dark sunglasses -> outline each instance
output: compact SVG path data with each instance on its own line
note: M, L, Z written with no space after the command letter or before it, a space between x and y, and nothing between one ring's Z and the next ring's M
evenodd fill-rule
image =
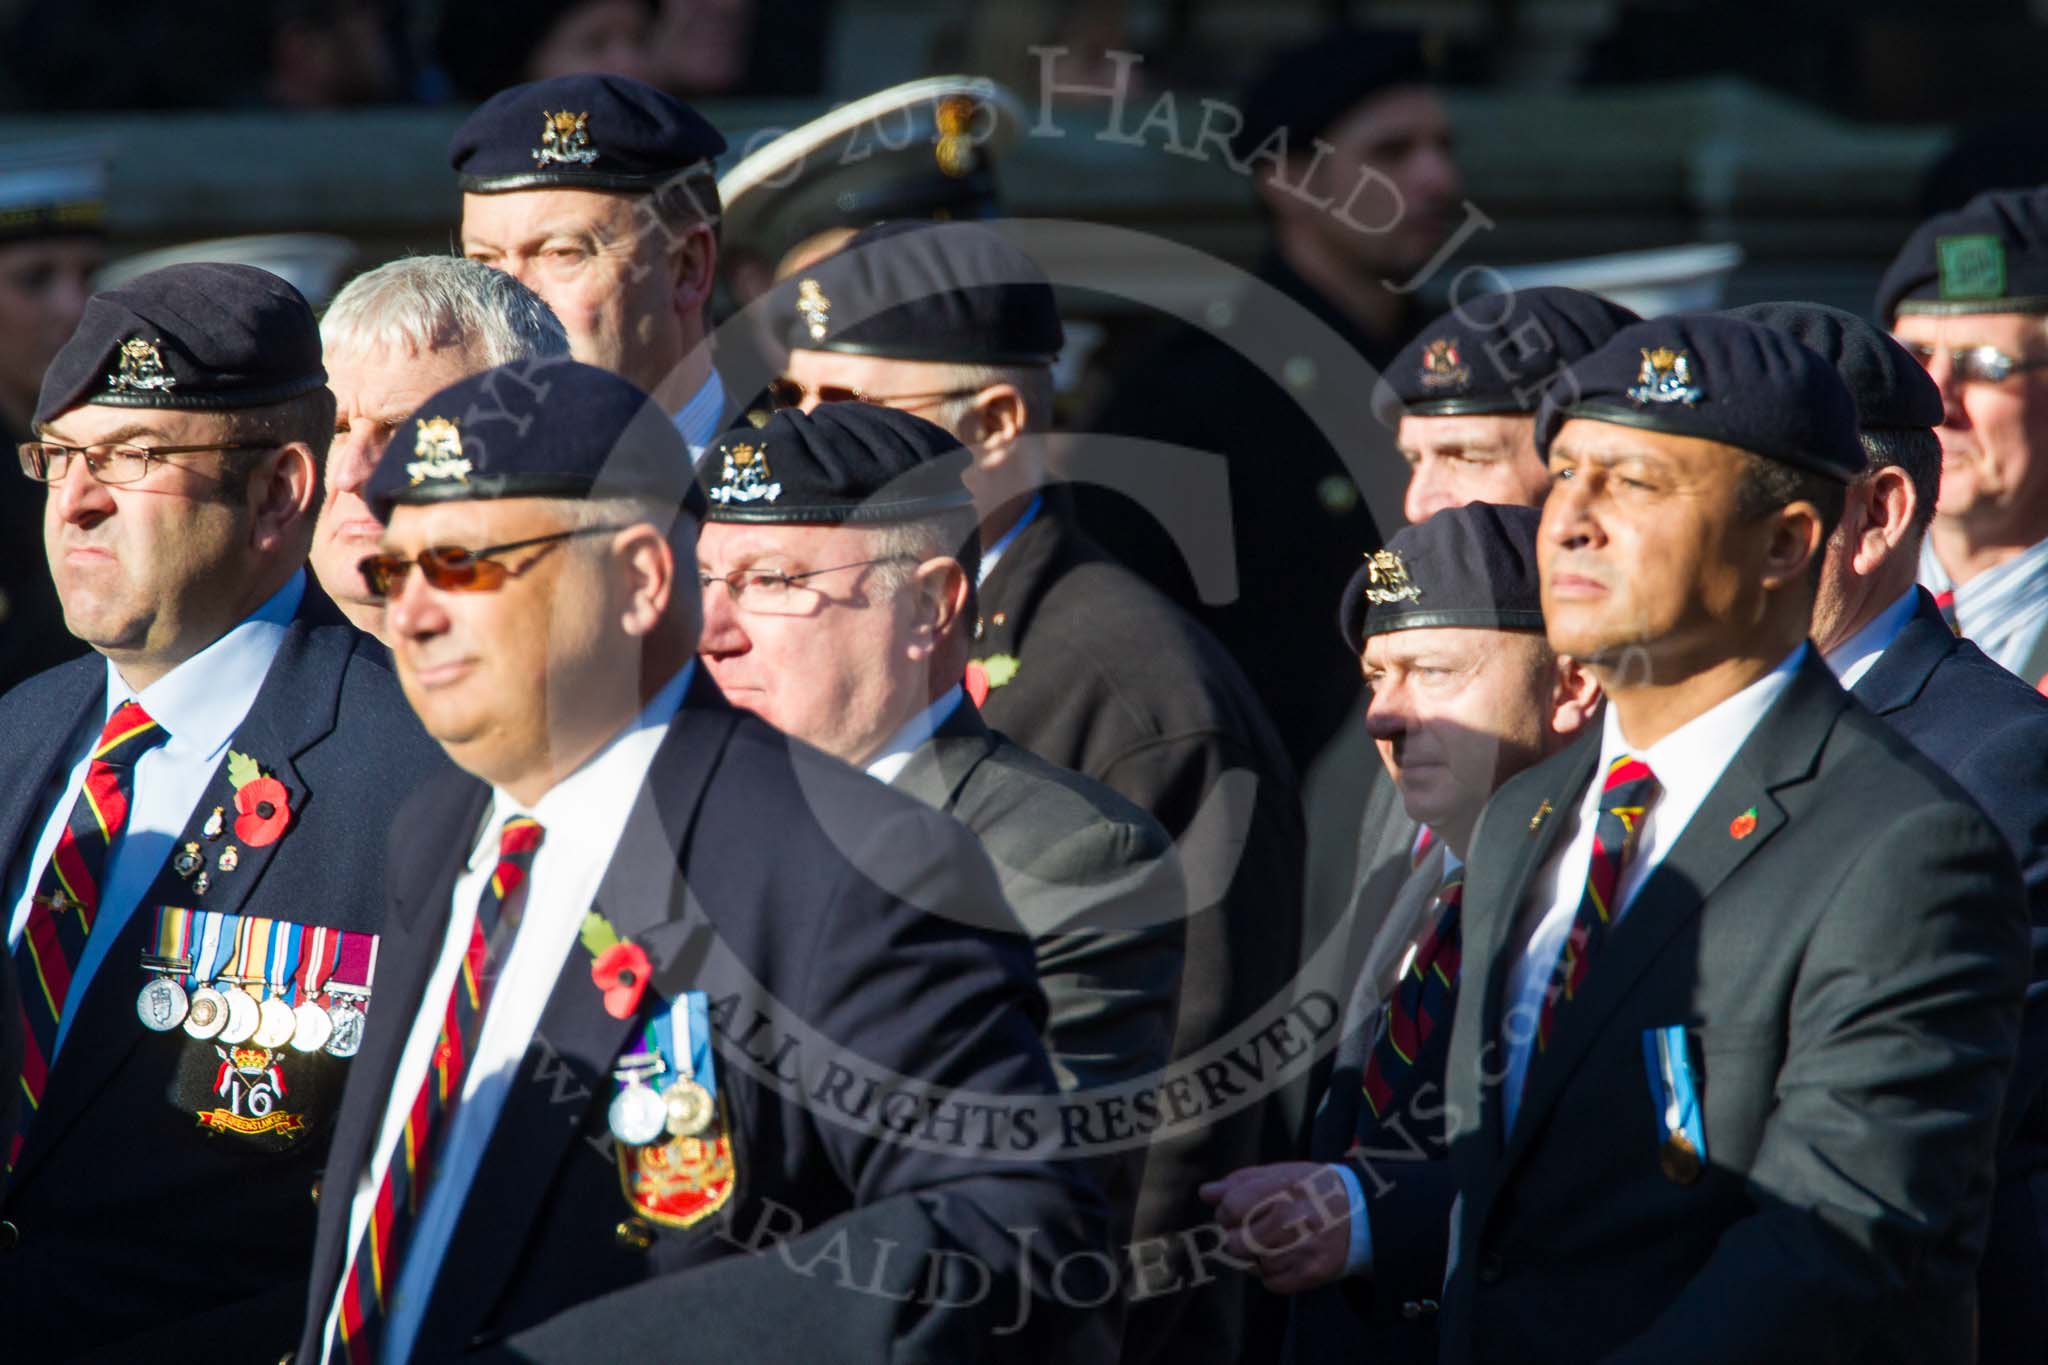
M436 590L455 592L488 592L502 587L506 580L526 571L540 556L515 571L490 556L591 535L611 533L624 528L618 525L600 525L560 532L473 550L457 546L434 546L423 549L414 558L391 554L368 555L357 566L371 594L385 599L402 589L404 577L417 565L426 583Z
M913 405L966 396L981 392L980 386L925 393L881 395L846 386L830 384L807 386L787 375L768 382L766 391L772 406L778 409L800 408L808 396L815 395L821 404L860 402L886 406Z

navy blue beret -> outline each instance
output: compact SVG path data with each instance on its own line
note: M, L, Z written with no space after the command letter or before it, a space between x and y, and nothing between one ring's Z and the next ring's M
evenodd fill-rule
M1830 363L1785 333L1737 318L1711 314L1678 314L1632 324L1560 375L1545 393L1535 428L1536 451L1547 460L1551 442L1568 419L1581 418L1716 442L1845 482L1862 472L1866 457L1857 436L1856 412L1850 395Z
M1339 603L1339 628L1349 648L1361 653L1367 637L1399 630L1440 627L1536 630L1544 628L1535 547L1541 512L1528 507L1473 503L1439 511L1422 522L1403 527L1352 576Z
M979 224L905 220L871 226L852 237L840 250L778 288L778 298L790 312L787 340L791 347L908 360L997 365L1048 363L1061 351L1064 335L1054 291L1036 262L993 229Z
M1956 211L1936 215L1917 227L1885 273L1878 287L1875 312L1887 324L1901 314L2048 313L2048 188L1984 191Z
M1420 35L1411 31L1340 28L1278 53L1245 93L1242 103L1243 123L1231 138L1236 159L1244 162L1268 140L1284 130L1285 149L1292 155L1312 154L1312 141L1366 99L1396 87L1430 82L1434 68Z
M1472 299L1422 330L1386 367L1382 379L1407 414L1417 416L1535 413L1546 387L1557 371L1599 348L1620 329L1640 319L1635 313L1600 296L1561 286L1541 286Z
M563 357L511 362L458 381L430 397L394 435L367 484L366 498L377 515L387 519L393 505L524 497L565 498L645 497L676 502L701 519L704 507L687 445L669 417L638 387L610 372Z
M1930 429L1941 425L1945 416L1941 393L1920 362L1891 335L1856 314L1819 304L1792 302L1755 303L1725 311L1730 315L1787 333L1831 363L1849 391L1856 410L1860 431Z
M317 320L304 297L283 279L253 266L193 262L150 272L89 299L78 327L45 372L34 417L37 427L82 404L169 409L226 410L272 405L310 392L326 384Z
M822 405L808 414L795 409L780 410L760 429L740 428L721 435L705 451L699 464L708 487L710 521L758 523L888 523L910 521L971 504L971 495L960 478L971 458L951 432L905 411L875 404L848 402Z
M646 191L662 186L686 172L709 174L709 161L724 152L727 143L714 127L691 107L642 82L616 75L577 75L529 83L504 90L478 107L457 129L450 143L450 160L465 193L492 193L545 188L572 188L613 191Z

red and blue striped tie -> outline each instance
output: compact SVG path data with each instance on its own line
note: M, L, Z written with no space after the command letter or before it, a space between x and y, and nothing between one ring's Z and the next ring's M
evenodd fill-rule
M1622 873L1634 851L1647 807L1655 798L1660 786L1647 764L1632 755L1623 754L1607 769L1596 819L1594 842L1584 891L1540 1011L1537 1036L1538 1051L1546 1050L1556 1014L1563 1002L1577 999L1593 958L1611 930Z
M372 1214L344 1276L340 1320L342 1353L350 1365L368 1365L376 1359L388 1308L388 1296L396 1286L410 1232L424 1204L439 1146L463 1089L463 1081L489 1002L495 971L518 924L518 909L506 909L527 878L544 830L530 817L512 817L502 826L498 862L479 900L476 920L446 1006L441 1030L426 1077L408 1112L400 1140L376 1193Z
M1461 964L1461 910L1463 878L1461 869L1451 872L1435 894L1436 917L1385 1007L1381 1026L1365 1066L1362 1081L1365 1105L1360 1114L1353 1146L1369 1143L1377 1127L1397 1108L1422 1046L1438 1027L1447 1026L1453 1012Z
M98 914L108 853L125 826L132 797L133 767L142 754L167 740L169 734L132 699L114 708L92 752L85 779L48 866L41 875L14 959L25 1026L21 1088L26 1120L32 1119L45 1090L72 977ZM6 1163L11 1171L29 1125L19 1124Z

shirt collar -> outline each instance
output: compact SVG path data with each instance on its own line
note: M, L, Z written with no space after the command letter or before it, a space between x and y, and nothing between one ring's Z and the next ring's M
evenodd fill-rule
M306 579L303 567L253 612L227 632L138 693L131 689L110 660L107 664L107 715L132 698L167 732L166 749L198 759L215 760L248 713L305 595Z
M1790 684L1809 647L1804 640L1770 672L1646 748L1631 748L1622 735L1617 708L1610 704L1605 714L1599 773L1604 773L1622 754L1633 754L1647 764L1661 788L1661 804L1692 810L1720 779L1730 761L1768 710Z
M694 658L651 699L636 716L579 767L557 783L529 808L502 788L493 787L493 802L482 834L489 835L514 815L528 815L539 822L553 846L560 847L565 839L582 843L584 834L615 833L619 817L637 796L645 774L644 767L680 708L694 674ZM468 866L473 870L498 853L495 837L481 837L473 848Z
M866 773L885 783L893 782L910 760L915 751L925 743L948 721L963 697L963 688L957 683L930 705L908 721L866 765Z
M1823 658L1844 688L1852 688L1864 677L1910 622L1917 607L1918 589L1916 584L1842 644Z
M1028 526L1040 511L1044 500L1044 495L1040 491L1033 499L1022 515L997 541L982 552L976 580L977 587L983 586L997 563L1023 530Z
M673 421L689 448L694 460L719 433L719 424L727 405L725 392L718 371L714 367L702 385L674 416Z

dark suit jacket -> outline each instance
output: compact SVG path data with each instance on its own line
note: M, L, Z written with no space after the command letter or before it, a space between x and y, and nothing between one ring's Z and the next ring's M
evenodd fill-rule
M292 822L276 843L242 849L234 872L214 871L202 897L166 865L90 982L51 1076L0 1214L19 1228L20 1246L0 1256L0 1321L10 1342L36 1343L38 1358L145 1359L168 1343L206 1342L226 1360L273 1360L296 1339L316 1210L312 1194L351 1062L321 1054L280 1053L287 1093L281 1107L304 1120L298 1137L261 1139L203 1127L194 1116L219 1104L212 1091L223 1061L214 1042L146 1031L136 1018L137 962L163 903L369 932L380 931L383 907L375 890L390 813L398 797L446 763L407 707L382 646L350 625L309 579L304 602L230 747L254 758L287 786ZM0 766L16 777L0 789L0 842L15 870L32 852L81 735L99 730L105 707L104 662L96 653L41 675L0 700ZM206 841L200 828L215 805L235 809L224 758L179 840L200 840L210 858L234 837ZM379 989L368 1004L372 1019L385 1004Z
M1293 770L1248 681L1210 634L1073 528L1062 489L1048 489L1042 511L1009 547L979 591L983 632L975 657L1014 660L1014 675L991 689L981 709L985 722L1037 756L1105 784L1154 816L1179 843L1189 905L1176 1059L1201 1050L1286 988L1300 959L1303 828ZM1305 1130L1307 1079L1188 1138L1162 1142L1153 1151L1137 1233L1177 1234L1212 1221L1194 1190L1202 1181L1295 1152ZM1246 1283L1188 1272L1180 1276L1190 1292L1150 1297L1134 1305L1129 1333L1133 1363L1166 1351L1180 1361L1236 1361ZM1263 1332L1276 1341L1284 1326L1284 1306L1273 1300Z
M478 1349L516 1358L615 1360L624 1333L690 1343L707 1298L733 1334L704 1348L732 1359L959 1359L980 1354L994 1328L1016 1316L1019 1275L1045 1286L1052 1258L1108 1241L1101 1192L1075 1168L1015 1155L1030 1142L1007 1125L901 1103L905 1081L991 1101L1051 1095L1053 1076L1039 1040L1045 1008L1013 920L1003 933L974 926L1001 919L1000 896L985 860L958 824L730 708L702 674L664 738L598 892L596 908L653 960L654 980L638 1015L624 1022L605 1013L586 952L572 947L485 1152L424 1315L415 1358L435 1361ZM645 1243L619 1234L632 1215L606 1125L614 1059L637 1049L647 1013L687 988L711 996L720 1095L733 1141L737 1185L724 1206L688 1227L648 1227ZM486 785L456 774L423 789L394 825L384 971L399 1026L417 1009L447 924L449 899L491 800ZM314 1361L346 1255L349 1208L380 1125L406 1029L373 1025L351 1079L328 1171L300 1360ZM855 1214L849 1254L860 1270L802 1273L772 1254L700 1283L687 1273L772 1241L770 1234ZM1109 1349L1060 1339L1073 1326L1049 1305L1021 1332L992 1340L990 1358ZM920 1249L960 1255L932 1261L931 1280L956 1300L975 1259L996 1285L978 1307L931 1308ZM785 1299L829 1299L829 1336L816 1336L816 1316L781 1312ZM907 1251L876 1264L877 1227Z
M1979 1271L1980 1361L2048 1361L2048 700L1947 627L1928 592L1917 588L1918 607L1903 631L1853 689L1851 694L1886 721L1975 798L2006 838L2022 870L2030 911L2033 964L2018 1059L2004 1108L1989 1242Z
M1464 974L1447 1073L1458 1202L1442 1328L1444 1362L1930 1362L1969 1358L1975 1303L1974 1273L1988 1214L1999 1105L2015 1051L2027 967L2024 900L2006 843L1952 781L1856 704L1810 653L1595 956L1580 995L1560 1008L1548 1050L1532 1060L1514 1131L1503 1132L1504 996L1532 878L1572 821L1536 813L1573 811L1594 774L1597 735L1509 781L1487 806L1474 839L1465 892ZM1647 1077L1643 1032L1684 1025L1702 1082L1707 1167L1690 1185L1660 1172L1661 1125Z

